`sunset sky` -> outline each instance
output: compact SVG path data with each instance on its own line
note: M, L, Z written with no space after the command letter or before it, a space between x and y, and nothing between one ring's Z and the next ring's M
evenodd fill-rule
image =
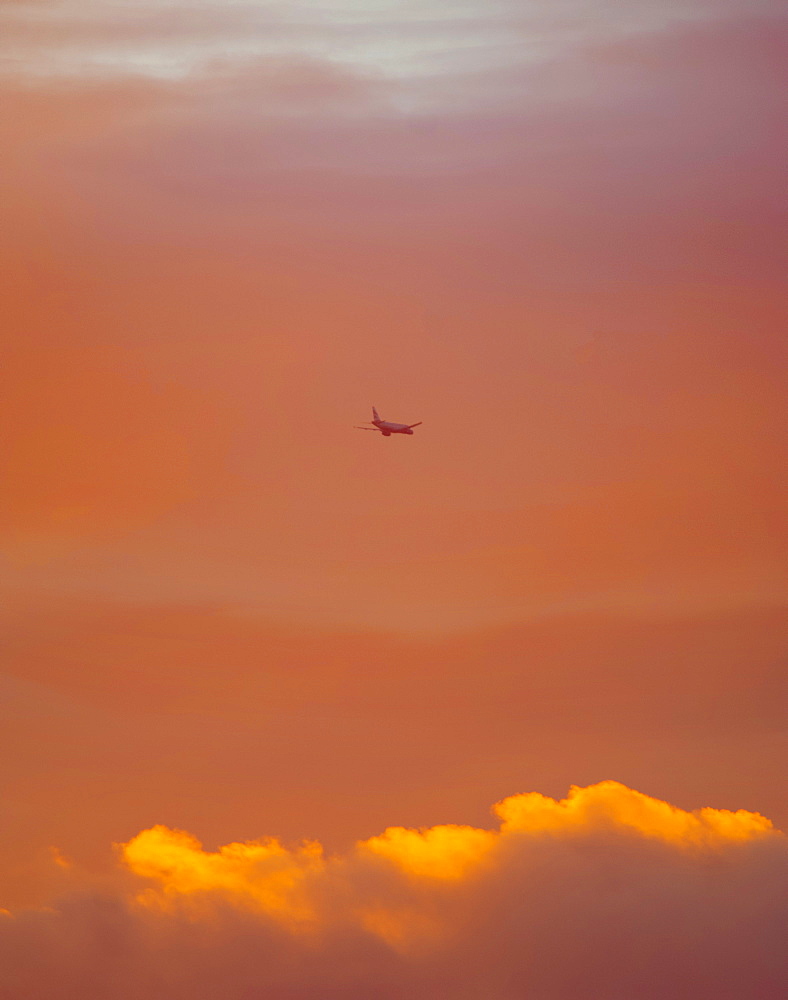
M0 998L140 1000L144 997L297 1000L603 1000L782 997L778 927L788 868L788 726L785 661L786 85L788 22L773 0L299 0L0 0L0 296L5 337L0 373L2 606L0 862ZM422 424L410 438L358 433L374 404L385 419ZM598 957L614 946L621 960L616 975Z

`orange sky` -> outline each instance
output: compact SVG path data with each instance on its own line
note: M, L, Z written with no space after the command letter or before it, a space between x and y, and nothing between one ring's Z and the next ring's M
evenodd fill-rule
M0 908L48 904L81 878L86 886L120 884L115 845L159 824L195 835L207 848L264 837L317 838L333 853L393 826L490 825L489 804L521 791L563 797L568 787L613 779L689 810L702 806L758 811L786 829L784 443L785 290L783 108L786 30L776 4L728 0L619 5L593 0L437 4L434 0L287 5L33 0L0 7L0 298L7 336L0 378L3 620ZM374 403L385 418L423 423L409 439L354 433Z

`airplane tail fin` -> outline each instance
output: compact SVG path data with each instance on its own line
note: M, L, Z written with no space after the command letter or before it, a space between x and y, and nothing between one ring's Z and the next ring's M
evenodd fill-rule
M373 420L380 420L379 414L378 413L375 407L373 406L372 408Z

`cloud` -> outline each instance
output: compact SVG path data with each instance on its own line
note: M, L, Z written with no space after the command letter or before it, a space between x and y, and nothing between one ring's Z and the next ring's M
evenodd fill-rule
M514 795L497 804L495 812L502 822L500 833L462 825L443 825L421 830L390 827L383 834L357 844L358 857L375 857L416 879L452 882L473 876L478 866L503 850L512 838L539 840L544 837L593 837L600 834L659 841L678 850L714 850L776 834L771 821L755 812L705 808L688 812L609 780L586 788L572 787L567 798L559 801L537 793ZM135 874L154 880L167 898L219 891L232 898L254 900L264 911L289 913L288 900L302 893L304 880L309 874L323 877L333 864L324 860L319 845L311 843L289 852L276 839L224 846L216 852L206 852L191 835L158 826L142 832L122 847L123 860Z
M308 873L323 870L322 849L319 844L307 844L294 851L288 851L275 839L249 843L237 843L224 846L216 853L205 852L198 840L186 833L157 826L141 833L123 847L123 856L126 863L135 874L157 881L168 898L208 892L222 893L232 898L253 901L264 911L289 917L305 916L310 912L300 898L301 883Z
M772 829L771 822L757 813L706 808L688 812L630 789L614 781L608 781L583 789L573 787L568 798L559 802L537 793L513 796L498 804L495 811L502 820L504 833L516 832L534 834L547 831L558 834L569 832L587 833L596 830L624 830L681 847L722 845L755 837Z
M14 74L30 78L55 77L98 79L138 75L156 79L180 79L212 72L216 65L231 61L240 66L279 56L326 59L351 71L385 76L392 81L410 81L410 105L434 105L433 82L516 62L537 63L567 51L579 42L658 31L678 22L724 17L743 9L752 14L772 9L772 0L672 0L657 5L641 2L623 8L610 0L568 0L522 4L516 0L496 0L495 4L472 0L457 9L429 0L396 0L374 5L355 3L338 5L338 9L322 3L305 3L294 8L249 2L220 5L209 2L143 2L130 6L101 2L88 5L56 0L45 5L5 4L1 8L3 44Z
M0 996L70 1000L90 989L108 1000L138 1000L145 996L288 1000L334 997L392 1000L396 997L570 1000L591 996L612 1000L697 996L777 998L787 966L780 938L788 896L788 854L785 837L757 813L706 808L688 812L611 781L573 790L561 802L536 793L509 797L495 808L503 823L498 831L451 825L421 830L391 828L340 857L325 857L314 843L290 849L271 839L206 850L190 835L158 826L144 831L120 848L126 866L153 886L107 896L77 895L48 910L0 914L0 947L5 973Z

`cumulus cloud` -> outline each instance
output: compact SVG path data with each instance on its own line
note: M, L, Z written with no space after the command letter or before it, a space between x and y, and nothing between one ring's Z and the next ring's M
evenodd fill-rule
M495 806L502 826L496 831L453 825L414 830L395 827L358 844L347 856L326 857L315 843L289 849L273 839L233 844L209 852L189 835L160 826L144 831L120 848L125 865L149 884L127 897L99 898L78 895L53 909L0 915L0 938L6 975L0 996L67 1000L91 992L111 1000L135 1000L144 996L248 998L377 997L576 1000L706 996L776 998L788 967L779 939L788 897L788 855L785 838L757 813L706 808L688 812L609 780L586 788L573 788L562 802L538 794L514 795Z

